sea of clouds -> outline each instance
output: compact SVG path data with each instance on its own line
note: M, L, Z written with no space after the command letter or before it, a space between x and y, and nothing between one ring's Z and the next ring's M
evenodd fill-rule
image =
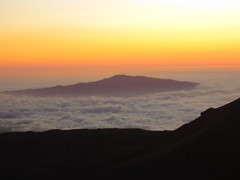
M201 112L210 107L218 107L223 105L240 97L240 89L234 88L231 89L227 88L202 87L200 85L197 89L185 91L179 91L149 94L133 97L88 97L66 98L54 97L46 98L22 96L20 97L1 94L0 97L0 133L4 132L19 131L43 131L51 129L78 129L113 128L139 128L149 130L172 130L177 128L184 124L197 118Z

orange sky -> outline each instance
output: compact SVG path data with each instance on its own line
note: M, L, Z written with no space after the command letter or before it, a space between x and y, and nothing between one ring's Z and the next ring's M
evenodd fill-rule
M16 74L48 71L49 72L63 72L67 73L78 70L95 72L107 70L115 72L128 71L154 70L164 68L229 67L240 67L240 2L233 0L228 1L206 0L195 2L188 0L183 1L149 0L105 0L101 1L93 0L71 0L67 1L61 0L42 0L37 2L29 0L10 0L0 2L0 69L2 75L12 75Z

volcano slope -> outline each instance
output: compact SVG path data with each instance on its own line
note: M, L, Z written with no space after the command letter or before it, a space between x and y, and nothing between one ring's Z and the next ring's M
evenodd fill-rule
M106 78L98 81L85 83L80 83L72 85L67 85L63 86L59 85L54 87L43 88L37 89L29 89L23 90L9 91L1 92L4 94L15 95L19 96L24 95L30 96L51 97L67 97L90 96L95 96L116 97L120 96L121 97L130 96L130 97L138 95L153 93L165 92L183 90L190 90L195 88L200 84L196 83L183 81L179 81L168 79L164 79L140 76L116 75L109 78Z
M147 131L136 129L109 129L87 130L70 130L66 131L58 130L53 130L39 133L35 132L13 133L5 133L0 135L0 142L1 168L0 179L91 179L162 179L166 180L179 179L209 180L218 179L240 179L239 169L240 157L240 99L216 109L211 108L202 113L200 117L193 121L173 131Z

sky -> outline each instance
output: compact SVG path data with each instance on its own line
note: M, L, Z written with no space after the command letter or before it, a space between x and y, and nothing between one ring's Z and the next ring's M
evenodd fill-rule
M152 130L174 129L198 117L200 113L210 107L217 107L225 104L239 97L240 71L240 0L203 0L199 1L187 0L0 0L0 91L53 86L60 84L65 85L98 80L118 74L141 75L159 78L166 78L200 83L199 87L191 91L169 92L161 94L153 94L129 98L91 97L67 99L63 98L49 98L15 97L0 94L0 132L33 130L39 131L57 128L106 128L110 127L127 128L131 127Z
M236 0L204 0L200 1L180 0L77 0L43 0L39 1L25 0L0 0L0 76L9 78L9 81L15 78L23 77L27 79L41 77L49 78L77 76L87 77L107 74L115 74L131 72L139 73L146 71L154 71L163 69L206 68L240 67L240 2Z

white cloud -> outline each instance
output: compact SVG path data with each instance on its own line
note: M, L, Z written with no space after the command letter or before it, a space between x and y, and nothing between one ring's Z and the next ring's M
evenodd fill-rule
M199 89L188 91L181 91L161 93L126 98L120 97L89 97L67 98L59 98L55 97L51 98L29 97L26 96L20 97L5 95L0 95L0 132L13 131L41 131L53 129L94 128L140 128L150 130L157 130L174 129L189 121L193 120L199 116L201 112L210 107L218 107L238 98L239 94L237 89L229 89L199 88Z

